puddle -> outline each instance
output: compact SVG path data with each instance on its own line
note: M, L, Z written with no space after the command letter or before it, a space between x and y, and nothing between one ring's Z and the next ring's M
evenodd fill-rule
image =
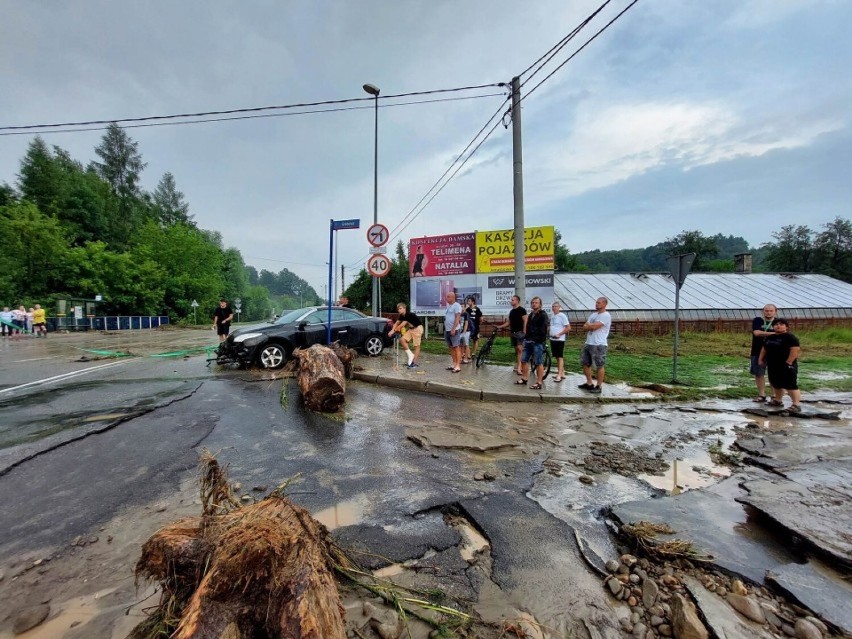
M644 474L637 476L654 487L665 490L671 494L677 494L691 489L707 487L716 483L722 479L731 475L731 468L715 465L710 457L709 453L697 451L695 455L691 455L688 459L672 460L670 468L661 475L652 475Z
M91 595L78 597L59 604L51 604L51 612L53 616L32 630L16 636L22 639L55 639L63 636L70 628L84 625L100 614L102 611L98 601L113 592L115 588L110 588L95 593ZM13 636L0 633L0 638ZM53 613L55 609L59 609L58 614Z
M112 420L122 418L129 415L126 413L109 413L107 414L95 415L87 417L82 420L84 422L91 422Z
M344 501L322 510L314 514L314 518L331 530L341 527L358 524L363 520L369 501L368 496L362 495L349 500Z
M833 372L829 371L819 372L808 373L805 377L812 379L822 381L831 381L842 380L846 379L850 376L846 374Z
M460 554L463 559L469 563L473 563L476 555L486 550L490 550L490 545L489 541L467 522L462 520L454 522L453 527L462 535L462 543L459 549Z

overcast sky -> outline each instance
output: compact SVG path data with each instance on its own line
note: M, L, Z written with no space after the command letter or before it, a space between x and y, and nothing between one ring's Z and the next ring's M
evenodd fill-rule
M850 217L852 148L850 124L852 3L845 0L642 0L524 101L523 119L526 225L556 225L571 251L643 247L685 230L741 235L756 246L785 224L821 225L837 216ZM372 82L385 95L510 81L578 25L603 0L477 0L169 2L0 1L0 126L124 118L365 97L361 85ZM152 191L165 171L172 172L200 227L216 230L258 270L292 269L322 293L327 259L329 219L361 218L362 230L340 232L340 263L360 268L368 250L364 230L373 217L373 109L369 101L360 110L190 125L128 129L147 163L142 186ZM505 99L502 88L437 97L501 94L485 98L394 107L379 105L379 221L394 229L416 205ZM464 168L398 237L405 241L418 236L513 227L511 128L500 126ZM529 90L630 1L615 0L523 89ZM0 182L16 183L20 160L32 136L0 136ZM43 135L84 163L91 161L103 131Z

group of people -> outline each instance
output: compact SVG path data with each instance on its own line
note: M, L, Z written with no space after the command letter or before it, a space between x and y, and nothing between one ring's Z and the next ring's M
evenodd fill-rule
M7 305L0 313L0 337L21 337L27 334L32 334L36 337L47 337L46 312L38 303L28 309L23 305L11 310Z
M798 360L801 352L799 339L791 333L788 320L777 316L778 308L773 304L765 304L762 315L754 318L752 324L752 340L750 354L750 373L754 376L758 394L754 399L755 402L764 403L774 407L783 407L783 397L785 392L790 396L792 403L788 410L794 413L801 413L801 394L797 384ZM772 393L772 397L767 400L766 385L767 372Z
M553 302L550 316L542 309L542 299L536 296L531 301L531 310L528 314L519 298L516 294L511 300L511 309L506 321L497 328L509 328L511 341L516 353L516 364L513 370L521 377L514 384L525 385L530 381L532 368L535 372L536 380L530 387L535 390L543 388L544 374L543 358L546 343L549 338L552 355L557 363L557 372L552 381L559 383L565 379L564 360L564 348L571 326L566 314L562 312L560 302ZM579 359L587 380L578 387L594 394L601 394L605 376L606 353L611 322L611 316L606 310L608 299L600 296L595 303L595 310L581 328L586 334L586 339Z
M515 383L519 385L527 385L534 369L536 378L530 389L541 389L544 383L543 358L546 344L549 339L552 354L557 363L557 372L552 381L559 383L565 379L564 360L564 346L571 327L567 316L557 301L552 304L552 316L543 311L541 297L532 297L530 313L524 308L516 294L511 299L511 309L505 322L496 328L508 328L516 356L514 372L521 377ZM478 345L482 313L472 295L466 299L464 308L457 300L454 291L446 294L447 303L444 318L444 335L451 357L451 364L446 368L453 373L461 373L461 365L471 363ZM587 338L580 358L586 379L579 387L592 393L600 393L604 382L607 344L611 323L610 314L606 311L607 299L601 296L595 303L595 311L582 326ZM398 335L408 361L407 368L414 368L418 366L423 329L422 320L401 301L397 306L399 316L389 332L391 336Z

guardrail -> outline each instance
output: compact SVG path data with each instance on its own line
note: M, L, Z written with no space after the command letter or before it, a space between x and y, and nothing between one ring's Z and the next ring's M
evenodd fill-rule
M47 318L48 331L80 331L97 330L106 331L129 330L142 330L153 329L170 324L168 316L94 316L85 318L63 317L53 317Z

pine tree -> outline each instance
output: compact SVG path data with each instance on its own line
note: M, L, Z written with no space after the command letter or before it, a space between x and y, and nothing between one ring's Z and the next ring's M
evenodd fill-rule
M161 179L153 195L153 202L155 210L161 224L167 226L179 223L195 225L192 221L192 216L188 214L189 204L184 201L184 194L177 190L173 173L166 172Z

